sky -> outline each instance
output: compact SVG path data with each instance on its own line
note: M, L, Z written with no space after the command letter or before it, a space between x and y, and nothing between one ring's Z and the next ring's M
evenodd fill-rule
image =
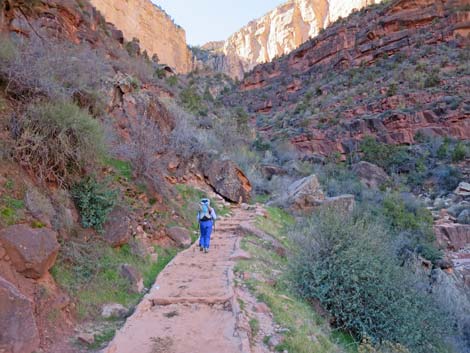
M280 4L284 3L286 0L153 0L151 1L160 6L174 19L175 23L185 28L188 45L201 45L210 41L221 40L225 40L233 33L253 19L260 17Z

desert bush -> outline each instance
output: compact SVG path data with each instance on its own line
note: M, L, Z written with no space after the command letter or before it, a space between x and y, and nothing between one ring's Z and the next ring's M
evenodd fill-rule
M361 183L354 173L348 169L346 165L331 163L315 166L315 173L318 177L327 195L332 197L344 194L350 194L355 195L356 199L361 200L363 199L363 193L364 189Z
M397 232L409 230L414 231L420 231L426 234L432 234L432 228L433 220L431 212L427 210L424 206L420 204L414 199L411 196L406 199L401 195L395 193L386 195L383 201L383 208L385 216L388 218L389 222Z
M457 168L446 165L441 165L432 170L432 175L435 180L440 190L447 192L455 190L459 183L461 179L461 173Z
M378 142L375 138L371 136L366 136L360 145L364 160L378 165L383 168L389 172L394 172L408 160L408 154L405 148L400 146L390 145L383 143Z
M292 230L291 236L296 246L290 258L290 270L292 282L298 293L308 300L319 300L323 307L333 315L336 326L350 332L358 338L369 336L374 344L386 341L402 345L414 352L438 352L444 330L444 322L442 314L426 292L420 290L419 279L404 267L398 266L391 250L390 236L382 225L366 214L348 215L338 211L325 209Z
M94 177L88 177L72 186L72 196L80 213L81 223L84 228L90 228L92 227L101 231L108 215L114 207L116 203L117 191L110 189L107 184L98 182Z
M6 92L19 97L44 96L57 100L65 100L70 99L77 95L91 93L97 96L104 83L104 79L111 74L111 67L104 62L99 54L86 45L77 45L66 42L46 41L33 37L32 39L13 42L9 37L2 41L0 52L0 75L6 86Z
M240 107L236 109L235 114L235 118L237 127L237 131L240 133L246 133L248 129L248 123L249 117L248 115L243 108Z
M450 337L450 341L456 352L466 353L470 353L470 296L465 290L458 285L458 281L454 276L450 276L439 269L434 269L432 275L432 293L441 307L445 309L448 317L452 319L452 324L456 329Z
M188 87L181 91L180 96L181 101L184 107L191 113L204 116L207 115L208 111L207 107L203 103L202 97L199 95L193 87Z
M135 119L129 119L129 128L130 138L123 148L127 150L126 156L131 162L136 175L138 178L155 173L158 161L158 156L163 150L164 143L162 134L160 129L156 122L150 117L146 109L143 112L139 113Z
M100 124L87 113L71 103L43 103L39 102L29 107L24 116L18 123L20 132L15 147L15 157L21 164L35 173L41 180L55 182L61 184L71 182L74 177L80 174L85 166L95 166L104 154L104 143L102 130Z
M455 146L454 150L452 152L452 161L454 162L458 162L464 160L466 157L468 152L466 147L460 140Z

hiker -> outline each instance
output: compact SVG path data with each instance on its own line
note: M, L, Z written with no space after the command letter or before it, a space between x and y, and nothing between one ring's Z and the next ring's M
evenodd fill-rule
M200 251L204 251L206 253L209 251L211 235L215 220L217 219L214 209L210 205L210 200L205 198L201 199L197 216L200 228L200 239L199 241Z

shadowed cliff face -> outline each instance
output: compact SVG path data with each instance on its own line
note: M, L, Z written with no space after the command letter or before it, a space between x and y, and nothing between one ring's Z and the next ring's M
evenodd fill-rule
M168 15L150 2L150 0L130 0L125 1L103 0L91 0L90 2L100 11L107 21L112 23L123 32L125 39L129 41L135 38L139 39L142 50L146 50L150 56L157 55L161 63L166 64L172 67L179 73L186 73L191 70L191 55L186 43L186 37L185 32L182 28L175 25Z
M240 84L240 92L227 99L230 104L245 104L257 119L257 129L268 138L287 138L303 152L327 155L333 152L347 153L364 135L377 135L386 143L413 144L416 134L448 135L463 139L470 138L470 115L468 97L468 47L470 28L470 13L467 1L400 0L376 8L363 10L336 24L317 37L305 43L288 55L273 62L257 66Z
M371 0L353 0L349 1L333 0L294 0L281 5L260 18L251 22L234 34L224 43L219 44L219 53L202 60L207 66L225 73L234 78L242 78L245 72L249 71L258 64L268 62L277 57L287 54L309 39L317 35L324 28L341 17L345 17L355 10L381 1Z

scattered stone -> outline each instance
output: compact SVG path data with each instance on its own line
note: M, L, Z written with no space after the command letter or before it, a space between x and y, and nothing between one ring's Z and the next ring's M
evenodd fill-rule
M14 225L0 230L0 239L16 270L21 273L26 277L37 279L42 277L54 264L60 247L57 241L57 234L53 231L47 228L33 229L26 225Z
M251 205L244 203L242 203L241 206L242 209L247 211L251 211L256 209L256 206L255 205Z
M127 210L122 207L118 206L108 215L108 218L104 226L104 232L103 237L111 246L116 247L126 244L130 241L132 235L131 234L130 227L131 221Z
M234 261L241 260L249 260L252 258L250 254L240 249L236 251L230 256L230 260Z
M457 222L461 224L464 224L469 225L470 223L470 209L464 209L459 215L457 219Z
M167 232L168 236L180 247L185 248L191 245L191 239L190 232L185 228L176 226L168 229Z
M453 267L453 262L447 259L440 259L436 261L436 266L444 270L447 269L449 269Z
M150 260L155 263L156 262L158 261L158 253L154 252L155 253L151 253L150 256Z
M92 345L95 341L94 335L87 333L82 333L77 336L77 340L88 345Z
M110 303L112 304L107 304L103 306L101 316L106 319L116 318L121 319L126 317L128 312L128 311L123 305L115 303Z
M114 28L110 31L111 33L111 37L115 40L122 44L124 43L124 36L122 31Z
M361 161L352 167L353 172L359 177L361 182L366 186L370 188L377 189L382 185L388 182L390 178L386 172L383 169L376 165L365 161Z
M465 224L446 223L442 224L434 225L434 229L436 236L439 245L443 246L450 250L459 250L465 248L470 242L470 225Z
M32 306L30 301L22 294L18 290L13 284L0 277L0 352L17 353L31 353L37 350L40 342L38 330L36 325Z
M447 211L452 217L457 218L462 211L466 209L470 209L470 202L466 201L462 201L462 202L455 204L451 205L447 210Z
M271 180L273 176L278 175L284 175L288 172L284 169L276 165L261 165L260 169L262 174L267 180Z
M44 224L48 227L51 227L51 222L54 217L56 213L54 208L52 204L48 198L42 194L34 187L30 187L26 192L25 198L25 202L26 208L30 211L33 216Z
M470 196L470 183L465 182L461 182L457 188L454 192L455 194L466 197L466 196Z
M355 204L355 200L354 195L350 195L346 194L347 195L342 195L334 197L328 197L320 203L323 207L324 206L336 209L336 210L341 211L352 212L354 208Z
M144 289L143 277L142 276L137 269L132 266L128 264L123 264L120 269L120 273L122 277L123 277L129 281L131 285L130 289L132 293L142 293Z
M447 208L450 206L451 202L449 202L449 201L439 197L437 197L434 201L433 206L434 208L439 209Z
M269 308L266 304L261 302L262 303L259 303L255 304L253 308L256 312L261 313L268 314L270 313L270 309Z
M251 183L239 167L231 160L211 160L209 166L203 170L205 170L205 176L208 180L209 184L214 188L216 192L228 200L238 203L241 202L246 202L250 200L252 188Z

